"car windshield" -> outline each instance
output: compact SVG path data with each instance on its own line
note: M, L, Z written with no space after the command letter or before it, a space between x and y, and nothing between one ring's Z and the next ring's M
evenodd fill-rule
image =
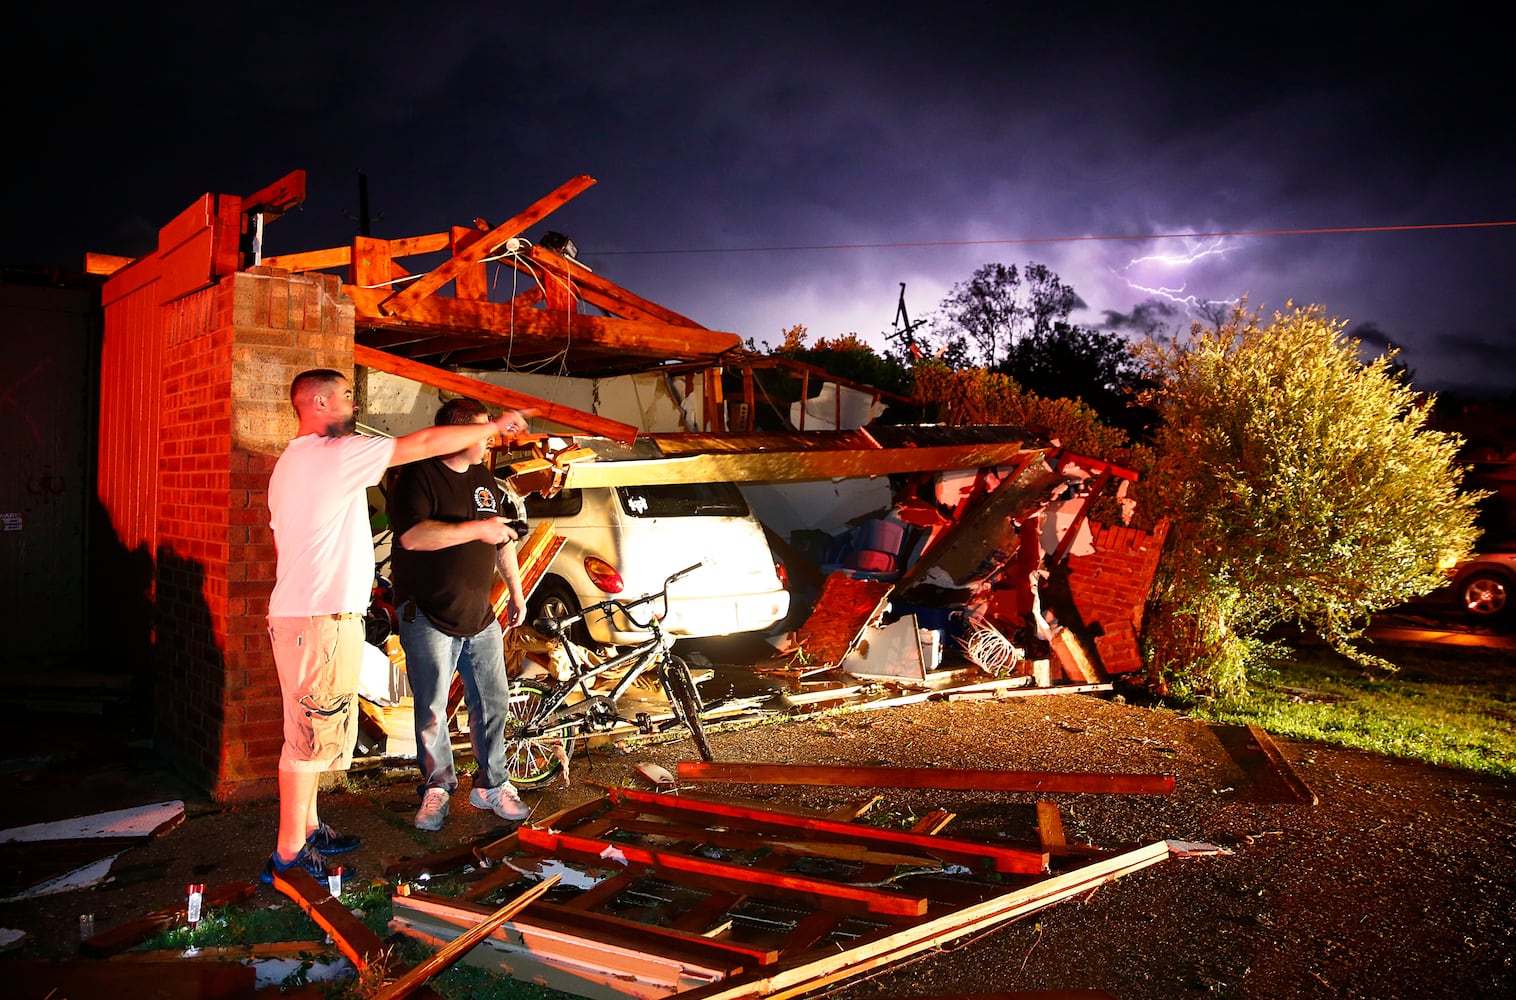
M622 487L617 487L616 492L623 510L629 515L636 517L722 516L747 516L748 507L740 491L732 483L680 483Z

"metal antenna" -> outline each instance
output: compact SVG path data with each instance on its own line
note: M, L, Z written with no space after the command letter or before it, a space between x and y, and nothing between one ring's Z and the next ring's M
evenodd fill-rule
M895 340L904 337L906 344L906 352L911 355L917 355L917 349L913 331L925 323L924 319L912 322L909 317L905 301L905 293L906 283L901 281L897 310L892 325L892 332L887 339Z

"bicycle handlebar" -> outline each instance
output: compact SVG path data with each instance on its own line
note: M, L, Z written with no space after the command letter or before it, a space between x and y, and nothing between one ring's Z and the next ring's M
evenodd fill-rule
M633 609L660 599L665 599L670 585L703 566L703 560L676 572L665 578L665 585L659 592L628 601L611 598L597 602L574 615L566 617L553 623L556 632L560 634L573 624L584 619L588 613L599 610L608 615L620 610L636 626L643 629L651 629L655 627L656 615L646 623L638 621L629 614Z

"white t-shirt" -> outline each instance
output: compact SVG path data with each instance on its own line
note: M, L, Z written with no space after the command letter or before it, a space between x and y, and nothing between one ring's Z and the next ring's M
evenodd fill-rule
M269 482L268 500L277 553L276 581L269 604L270 617L297 617L367 610L374 578L374 553L365 488L378 483L389 465L396 444L393 438L352 435L332 438L310 433L292 440L277 461Z

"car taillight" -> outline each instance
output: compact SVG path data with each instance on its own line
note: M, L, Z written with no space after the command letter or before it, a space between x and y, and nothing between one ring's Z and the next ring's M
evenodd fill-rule
M614 566L598 557L589 556L584 559L583 565L590 580L598 589L607 594L619 594L624 588L624 581Z
M775 566L776 574L782 589L789 590L789 583L787 571L783 563L776 561Z

